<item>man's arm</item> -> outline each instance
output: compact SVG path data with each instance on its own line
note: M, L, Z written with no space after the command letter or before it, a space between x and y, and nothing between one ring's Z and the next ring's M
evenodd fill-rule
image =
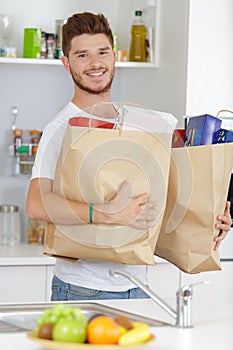
M27 213L30 218L47 221L56 224L85 224L89 223L89 204L84 202L78 202L71 200L65 198L52 192L53 180L44 178L37 178L32 180L29 189L27 201ZM104 224L127 225L140 229L144 229L151 225L156 219L156 218L152 211L155 206L155 202L149 202L149 197L147 193L144 193L134 198L130 198L129 194L130 192L131 186L129 182L125 181L121 186L119 190L111 201L105 204L94 204L93 213L93 224ZM149 214L144 212L150 210Z

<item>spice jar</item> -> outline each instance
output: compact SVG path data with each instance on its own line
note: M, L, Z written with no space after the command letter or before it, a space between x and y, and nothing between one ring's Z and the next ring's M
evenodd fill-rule
M21 146L22 142L22 135L23 131L19 129L15 129L13 132L14 136L14 141L13 139L14 147L14 155L16 155L18 148Z
M34 160L36 155L38 149L38 145L40 140L40 131L36 130L31 130L30 132L32 148L32 156Z
M29 150L28 146L22 146L18 148L17 153L19 155L20 171L21 174L30 174L31 172L32 167L32 163L30 160L29 154Z

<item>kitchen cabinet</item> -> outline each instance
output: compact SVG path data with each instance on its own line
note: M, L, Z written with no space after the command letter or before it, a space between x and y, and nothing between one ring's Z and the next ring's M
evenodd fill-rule
M55 263L55 259L49 257L43 256L43 246L36 246L24 244L14 246L0 246L0 277L1 281L0 286L0 303L36 302L44 302L50 300L51 290L51 283L53 272L53 267Z
M24 244L12 246L0 246L0 303L39 302L49 301L51 294L51 283L55 261L56 259L43 255L43 246ZM173 298L179 286L179 271L177 268L161 258L155 257L157 266L148 266L148 284L160 297Z
M21 266L8 266L0 267L1 284L0 287L0 303L30 302L44 302L50 300L50 282L52 273L51 272L51 266L45 265L38 266L32 265L25 265Z

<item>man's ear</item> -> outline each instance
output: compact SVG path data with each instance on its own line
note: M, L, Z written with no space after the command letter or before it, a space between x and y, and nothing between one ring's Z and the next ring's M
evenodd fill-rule
M64 67L70 74L70 69L69 62L68 58L66 56L62 56L62 58L61 59Z

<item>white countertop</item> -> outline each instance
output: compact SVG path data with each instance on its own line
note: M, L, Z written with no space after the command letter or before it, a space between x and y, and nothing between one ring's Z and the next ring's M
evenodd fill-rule
M0 266L24 265L55 265L55 259L47 256L43 254L43 245L36 245L30 244L24 243L26 244L20 244L12 246L0 245Z
M193 319L194 327L190 329L180 329L173 327L164 327L152 328L152 332L156 337L156 341L150 346L142 346L141 349L170 350L217 350L221 349L226 350L233 350L233 298L229 301L223 300L220 295L219 300L214 300L210 298L198 300L194 296L193 315ZM174 324L173 319L169 316L158 306L152 300L146 299L141 300L123 300L101 301L100 303L115 307L139 314L148 316ZM12 334L0 334L0 348L6 350L43 350L44 348L38 344L26 338L26 333L14 333ZM174 304L175 300L165 300L171 304Z
M13 246L5 245L0 245L0 266L27 265L54 265L56 259L43 254L43 245L34 245L32 244L22 243ZM168 263L167 261L156 256L155 259L156 263Z

